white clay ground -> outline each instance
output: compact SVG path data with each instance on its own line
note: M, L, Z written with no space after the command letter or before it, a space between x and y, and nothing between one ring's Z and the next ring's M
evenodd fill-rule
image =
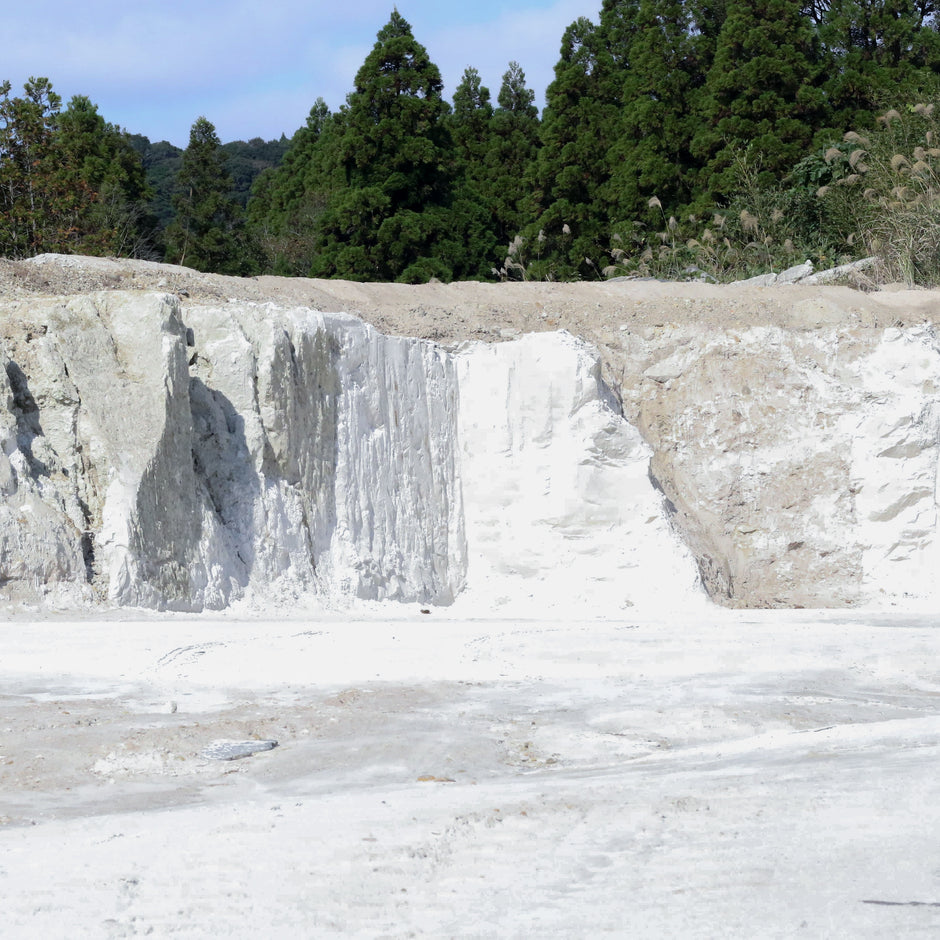
M891 614L698 610L696 614L586 621L449 619L447 612L388 606L346 616L322 613L183 619L12 622L0 624L0 897L3 938L198 937L847 937L935 937L940 931L940 632L933 617ZM214 740L278 739L278 748L230 763L199 756Z

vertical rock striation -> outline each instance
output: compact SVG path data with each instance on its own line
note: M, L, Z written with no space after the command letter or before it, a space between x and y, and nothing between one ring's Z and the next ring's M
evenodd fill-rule
M112 292L59 302L41 299L6 310L3 335L3 408L0 412L0 585L8 596L27 598L52 590L69 591L115 604L186 610L223 607L252 590L266 595L309 590L374 599L449 603L464 584L466 551L453 417L458 407L452 358L431 343L383 336L353 317L248 305L192 309L184 326L178 302L164 295Z

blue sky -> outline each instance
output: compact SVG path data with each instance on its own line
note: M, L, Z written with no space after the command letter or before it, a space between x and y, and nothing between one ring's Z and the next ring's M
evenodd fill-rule
M37 0L33 5L19 4L4 13L4 51L0 79L9 79L18 94L28 76L48 76L65 102L74 94L87 94L107 120L134 132L185 147L192 122L202 114L214 123L222 140L289 136L302 124L318 95L335 111L353 86L354 77L395 4L393 0L168 0L130 4L125 0ZM596 20L602 0L518 0L514 3L474 0L461 3L401 0L396 5L443 74L448 101L466 66L476 67L495 98L508 61L519 61L540 108L557 59L563 30L580 15Z

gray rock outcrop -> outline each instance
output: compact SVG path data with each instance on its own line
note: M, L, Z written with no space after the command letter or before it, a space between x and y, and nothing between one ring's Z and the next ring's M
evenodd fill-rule
M310 591L327 597L450 603L479 570L488 570L508 596L542 586L562 597L586 598L620 578L627 607L633 594L668 595L693 566L711 597L731 606L836 606L935 603L938 598L937 478L940 465L940 343L931 325L865 323L848 292L811 297L789 286L780 290L780 322L720 324L713 287L680 303L708 315L643 325L629 321L603 340L604 384L593 351L576 339L512 340L497 355L483 347L455 352L429 341L384 335L350 315L243 301L181 305L178 297L154 291L103 291L68 297L25 297L0 307L0 596L188 610L219 609L244 596L287 597ZM542 535L520 532L519 521L541 527ZM551 577L551 565L563 564L566 577Z
M456 385L450 357L431 343L385 337L351 316L240 305L192 310L184 326L177 298L153 293L111 292L64 300L37 299L3 311L0 435L0 586L9 597L30 598L52 591L123 605L185 610L224 607L248 588L334 591L364 598L448 603L463 584L466 551L453 439L440 415L456 412Z

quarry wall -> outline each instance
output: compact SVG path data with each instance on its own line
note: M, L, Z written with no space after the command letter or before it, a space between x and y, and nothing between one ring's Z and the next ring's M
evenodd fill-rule
M517 614L548 604L560 611L590 606L612 612L643 605L695 605L704 595L729 606L914 606L936 602L938 459L940 455L940 345L930 323L883 326L825 318L813 325L682 322L622 328L597 349L562 330L518 335L505 342L452 345L383 334L354 316L271 302L185 303L175 293L112 289L69 296L19 298L0 303L0 594L11 600L197 610L222 608L245 596L351 598L447 605L459 599Z

